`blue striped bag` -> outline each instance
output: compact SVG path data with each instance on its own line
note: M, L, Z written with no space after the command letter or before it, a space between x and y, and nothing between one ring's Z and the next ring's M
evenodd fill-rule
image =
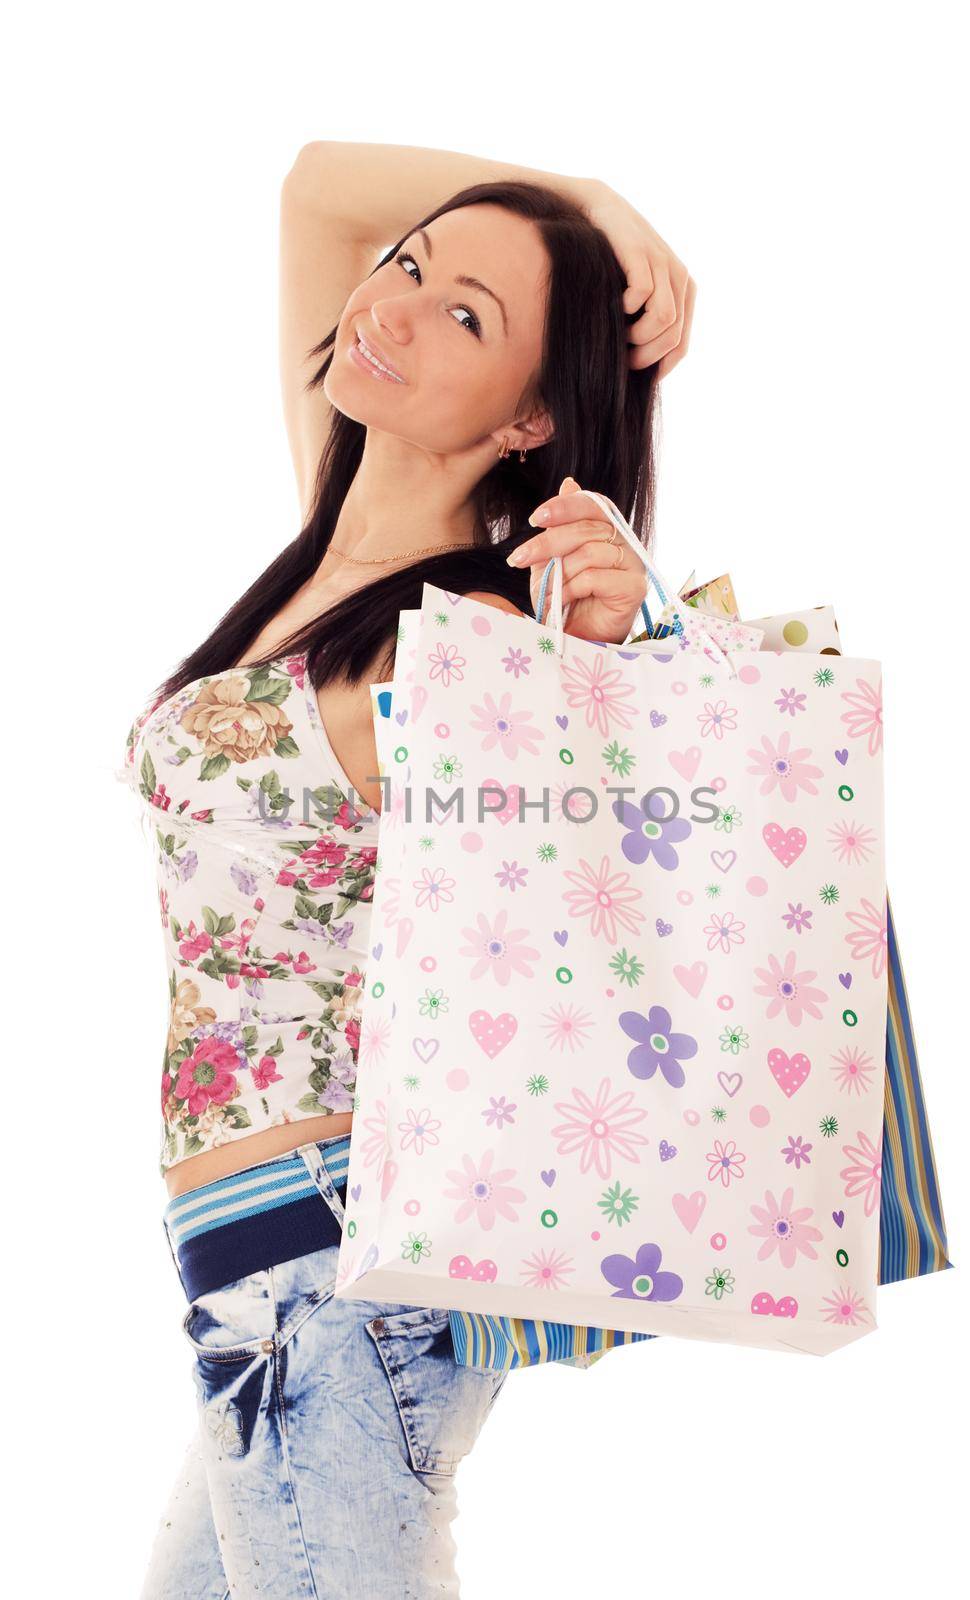
M887 895L888 979L885 1097L881 1184L879 1284L886 1284L952 1267L948 1258L946 1232L931 1135L926 1112L908 997L891 908Z

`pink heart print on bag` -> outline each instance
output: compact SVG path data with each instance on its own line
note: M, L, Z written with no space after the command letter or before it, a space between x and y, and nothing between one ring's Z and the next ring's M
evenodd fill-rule
M768 1063L773 1076L787 1098L791 1098L804 1083L808 1077L811 1069L811 1062L801 1051L790 1056L782 1048L775 1048L768 1052Z
M474 1281L487 1282L495 1282L497 1275L497 1264L489 1258L484 1258L475 1265L467 1255L455 1255L449 1263L449 1277L454 1278L468 1278Z
M472 1037L490 1059L494 1059L508 1044L515 1036L518 1025L516 1018L506 1011L495 1016L482 1008L471 1012L468 1020Z
M791 1296L783 1296L776 1301L774 1297L770 1292L765 1291L756 1294L753 1298L751 1304L751 1311L758 1315L770 1315L784 1317L793 1317L797 1315L798 1307L797 1301Z
M807 837L804 830L796 826L785 829L775 822L770 822L764 825L762 836L774 856L786 868L794 864L801 857L807 842Z

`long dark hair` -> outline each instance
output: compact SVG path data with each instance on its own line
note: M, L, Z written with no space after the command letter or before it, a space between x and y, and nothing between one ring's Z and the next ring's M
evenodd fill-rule
M608 239L579 206L550 188L527 181L477 183L456 193L423 218L416 228L458 208L485 203L501 206L536 223L550 260L542 360L535 387L538 402L548 410L555 433L545 444L529 449L525 462L499 457L473 491L477 523L491 531L480 547L422 557L362 586L334 603L262 658L263 662L306 650L308 675L315 689L338 677L357 684L386 644L378 678L391 676L399 610L420 607L425 581L458 594L477 590L498 593L531 616L529 572L508 567L505 556L534 531L526 520L538 504L556 494L565 475L612 498L648 550L654 529L655 454L654 421L659 412L655 366L630 370L625 332L633 319L622 307L625 278ZM336 411L317 472L312 506L303 528L224 615L206 639L184 659L157 691L164 698L202 677L227 670L319 567L361 459L367 427ZM336 327L309 354L327 356L306 387L321 387L333 358ZM380 258L374 271L395 255L413 228Z

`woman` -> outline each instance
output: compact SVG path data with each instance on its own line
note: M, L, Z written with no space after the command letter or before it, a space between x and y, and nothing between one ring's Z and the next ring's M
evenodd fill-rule
M189 1306L182 1327L194 1352L200 1423L158 1531L143 1597L355 1596L456 1594L453 1479L507 1375L455 1364L445 1311L335 1298L380 795L368 684L391 676L399 610L419 606L425 580L520 614L530 610L547 557L562 554L570 633L622 642L645 594L643 569L578 485L585 481L607 493L647 537L652 523L656 382L686 351L694 291L686 272L648 226L605 186L430 150L314 144L302 151L284 185L282 209L282 358L286 420L306 519L300 532L154 696L130 730L125 771L154 826L172 1006L163 1073L161 1170L169 1192L164 1228ZM424 216L370 271L377 241Z

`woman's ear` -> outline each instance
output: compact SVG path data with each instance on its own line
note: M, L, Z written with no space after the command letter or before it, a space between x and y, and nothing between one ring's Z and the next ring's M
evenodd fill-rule
M532 414L525 426L525 431L530 435L533 445L540 445L548 443L553 436L555 431L551 417L546 408L541 408Z

